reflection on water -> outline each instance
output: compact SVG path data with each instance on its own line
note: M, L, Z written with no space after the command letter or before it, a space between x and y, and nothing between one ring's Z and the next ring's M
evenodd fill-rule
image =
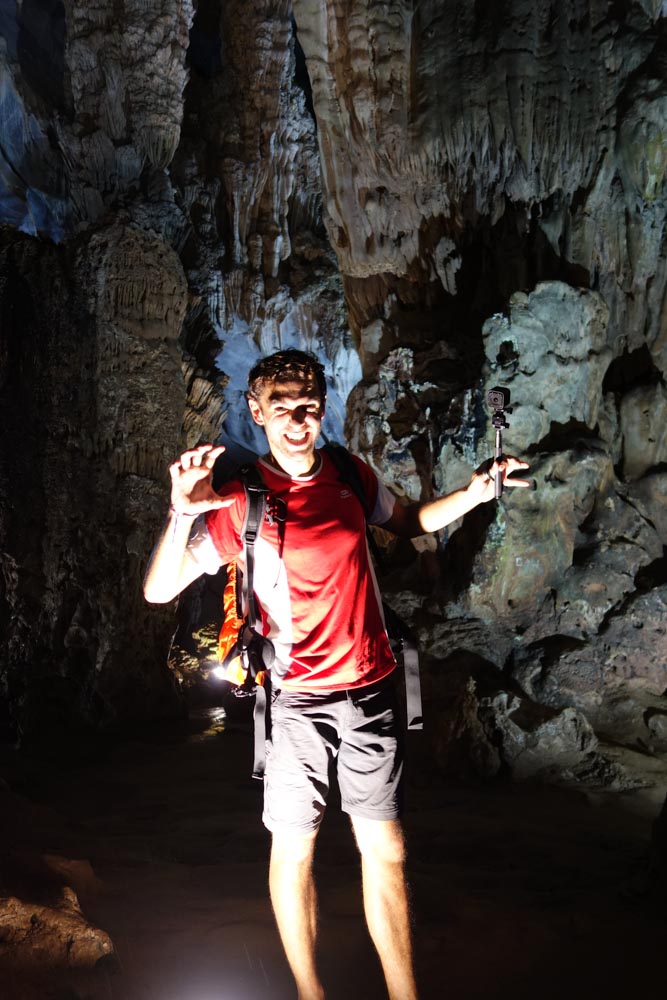
M227 714L223 706L218 706L210 707L202 708L190 711L190 719L191 739L196 740L200 740L221 735L226 730Z

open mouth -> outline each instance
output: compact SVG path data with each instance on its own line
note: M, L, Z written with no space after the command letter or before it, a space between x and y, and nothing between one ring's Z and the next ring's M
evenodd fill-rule
M304 445L307 443L309 436L307 432L300 435L285 435L285 439L287 442L289 444L296 447Z

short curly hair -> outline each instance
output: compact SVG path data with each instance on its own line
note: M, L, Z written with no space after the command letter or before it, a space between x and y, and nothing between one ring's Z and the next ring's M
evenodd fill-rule
M257 400L266 384L275 382L282 383L292 381L312 381L318 389L323 405L326 399L326 381L323 366L312 353L291 348L274 353L260 360L249 372L247 397Z

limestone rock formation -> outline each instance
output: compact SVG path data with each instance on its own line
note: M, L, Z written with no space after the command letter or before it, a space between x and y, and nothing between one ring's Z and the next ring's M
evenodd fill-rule
M2 244L3 469L0 501L5 639L0 677L11 731L35 732L61 713L94 729L146 713L177 712L181 703L165 664L175 624L174 609L146 609L140 594L141 575L165 504L166 466L181 447L221 435L234 447L260 448L242 400L245 371L260 354L293 343L314 350L326 364L330 390L327 436L347 439L405 498L420 499L462 485L493 444L487 389L506 384L514 400L505 445L530 458L537 486L413 546L393 543L386 584L420 636L434 677L445 654L474 652L506 674L521 698L569 720L570 708L599 729L620 727L660 751L664 661L646 650L645 635L661 649L667 529L664 500L666 327L665 8L656 0L618 4L589 0L544 5L444 3L231 0L125 0L120 4L26 0L2 18L0 205L6 228Z
M242 0L23 0L0 9L0 737L58 752L103 733L184 712L183 690L210 649L213 632L200 613L218 600L219 582L194 588L175 608L145 605L141 579L167 504L168 464L185 447L221 437L233 453L262 447L242 398L247 368L262 354L291 344L313 350L326 365L329 390L325 435L347 440L405 499L420 500L463 485L494 444L487 390L501 384L513 393L505 446L530 459L537 490L511 494L415 545L389 541L385 589L421 641L427 724L434 758L448 772L581 782L624 790L643 780L610 754L608 740L659 758L667 755L666 551L667 273L667 9L661 0L471 3L466 0ZM69 868L48 901L4 883L0 922L22 953L91 967L112 945L82 917ZM665 811L655 833L656 858L665 855Z
M106 976L104 968L113 968L115 959L112 941L107 933L86 919L80 903L81 895L91 899L102 891L103 887L88 861L44 850L45 843L64 843L68 840L67 821L50 808L36 805L12 791L0 779L0 809L3 819L0 835L0 969L3 996L10 1000L50 999L64 993L66 986L80 994L95 993Z
M169 464L184 447L219 437L226 416L233 441L255 448L258 442L238 412L246 363L261 352L303 340L327 360L331 384L329 434L342 436L344 398L360 372L349 336L335 261L321 230L318 155L303 86L297 82L294 33L289 4L200 5L172 2L55 5L35 0L3 18L3 120L7 125L0 178L4 222L2 284L3 473L0 527L3 568L2 719L7 731L23 740L48 739L54 727L74 737L144 718L183 712L183 703L166 662L174 631L174 609L148 608L140 594L143 571L166 508ZM247 59L249 33L260 42Z
M66 888L55 905L26 904L15 897L5 898L0 906L0 926L5 954L19 954L22 962L33 966L46 965L57 968L68 965L73 968L80 966L94 967L99 960L112 953L112 943L106 933L88 925L83 916L75 894Z
M636 604L653 638L664 577L664 503L659 493L664 459L664 304L665 298L664 11L661 5L576 3L538 8L515 2L497 12L489 5L395 3L372 9L364 3L319 5L305 1L295 5L299 35L308 59L322 153L327 228L338 255L365 377L353 392L348 409L349 438L380 472L390 468L403 494L414 499L463 485L493 442L485 392L497 383L511 387L514 405L505 445L531 460L538 490L530 495L508 494L496 514L475 515L440 539L439 582L432 558L393 583L424 591L421 606L397 593L430 652L457 641L468 621L461 654L474 631L476 648L522 683L527 695L555 706L575 705L603 728L634 722L636 736L648 740L646 698L658 704L667 686L663 662L645 642L644 664L628 618ZM352 149L355 171L343 169Z
M4 233L2 305L3 361L2 547L4 572L3 679L9 690L9 716L27 738L51 740L57 724L60 744L73 739L81 726L90 730L173 710L177 700L170 677L155 655L156 645L166 659L165 623L141 601L142 570L164 510L165 468L180 438L185 396L180 356L175 344L186 306L186 286L179 260L163 243L133 227L120 226L80 238L67 252L54 246L41 253L33 240Z

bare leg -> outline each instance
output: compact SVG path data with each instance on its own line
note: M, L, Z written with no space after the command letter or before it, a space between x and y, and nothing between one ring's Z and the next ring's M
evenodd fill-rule
M312 866L316 834L302 836L285 832L273 834L269 879L272 904L285 953L296 982L299 1000L324 1000L324 991L316 970L317 902Z
M386 821L370 820L353 817L352 822L362 861L364 907L368 927L382 964L390 1000L418 1000L414 976L408 900L404 871L405 848L400 821Z

